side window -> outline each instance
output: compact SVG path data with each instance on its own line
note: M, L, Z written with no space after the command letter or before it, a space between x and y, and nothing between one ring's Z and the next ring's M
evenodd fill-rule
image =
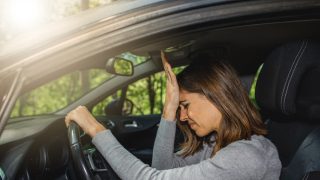
M129 85L128 88L126 96L128 100L132 102L132 111L130 115L140 115L159 114L161 113L164 101L165 96L165 77L163 72L158 73L140 80L134 83Z
M162 105L164 101L165 85L165 77L163 71L158 73L154 74L147 77L139 80L129 85L123 89L118 91L97 104L93 109L92 113L96 116L111 115L139 115L160 114L162 109ZM114 107L117 106L117 108Z
M93 115L97 116L110 115L142 115L161 114L163 107L165 96L166 78L164 72L160 72L139 80L129 85L125 89L119 90L114 94L108 97L99 103L94 107L92 111ZM173 69L175 73L179 72L185 67L179 67Z
M78 71L67 74L59 78L21 95L17 100L14 108L11 114L11 117L17 117L37 115L47 114L55 112L65 107L91 90L98 86L105 81L111 78L113 75L106 73L104 69L90 69L88 70Z

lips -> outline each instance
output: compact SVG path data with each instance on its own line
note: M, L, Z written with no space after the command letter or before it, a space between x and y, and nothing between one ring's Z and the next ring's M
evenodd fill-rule
M190 128L193 129L197 126L196 125L195 123L189 123Z

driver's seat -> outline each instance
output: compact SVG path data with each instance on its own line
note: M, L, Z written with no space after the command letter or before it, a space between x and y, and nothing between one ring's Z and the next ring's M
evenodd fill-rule
M272 52L267 59L264 64L258 79L256 87L256 100L266 121L269 133L268 137L277 147L283 167L280 180L320 179L320 43L304 40L297 42L289 43L279 47Z

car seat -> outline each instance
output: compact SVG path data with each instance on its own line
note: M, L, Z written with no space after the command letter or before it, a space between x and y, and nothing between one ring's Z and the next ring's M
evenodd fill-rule
M280 159L283 167L280 179L283 180L320 179L320 43L314 42L307 40L301 40L301 41L289 43L276 48L267 58L262 68L257 81L255 94L257 103L261 110L261 114L266 117L265 122L268 129L268 133L267 137L275 144L278 149Z

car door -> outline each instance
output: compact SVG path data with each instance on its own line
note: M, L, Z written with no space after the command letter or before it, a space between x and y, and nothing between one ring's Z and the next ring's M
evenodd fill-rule
M161 117L161 111L162 111L165 93L165 86L164 73L160 72L148 76L126 86L100 102L94 106L92 112L96 117L100 121L107 127L109 127L113 133L122 145L137 157L146 163L151 164L153 144Z

